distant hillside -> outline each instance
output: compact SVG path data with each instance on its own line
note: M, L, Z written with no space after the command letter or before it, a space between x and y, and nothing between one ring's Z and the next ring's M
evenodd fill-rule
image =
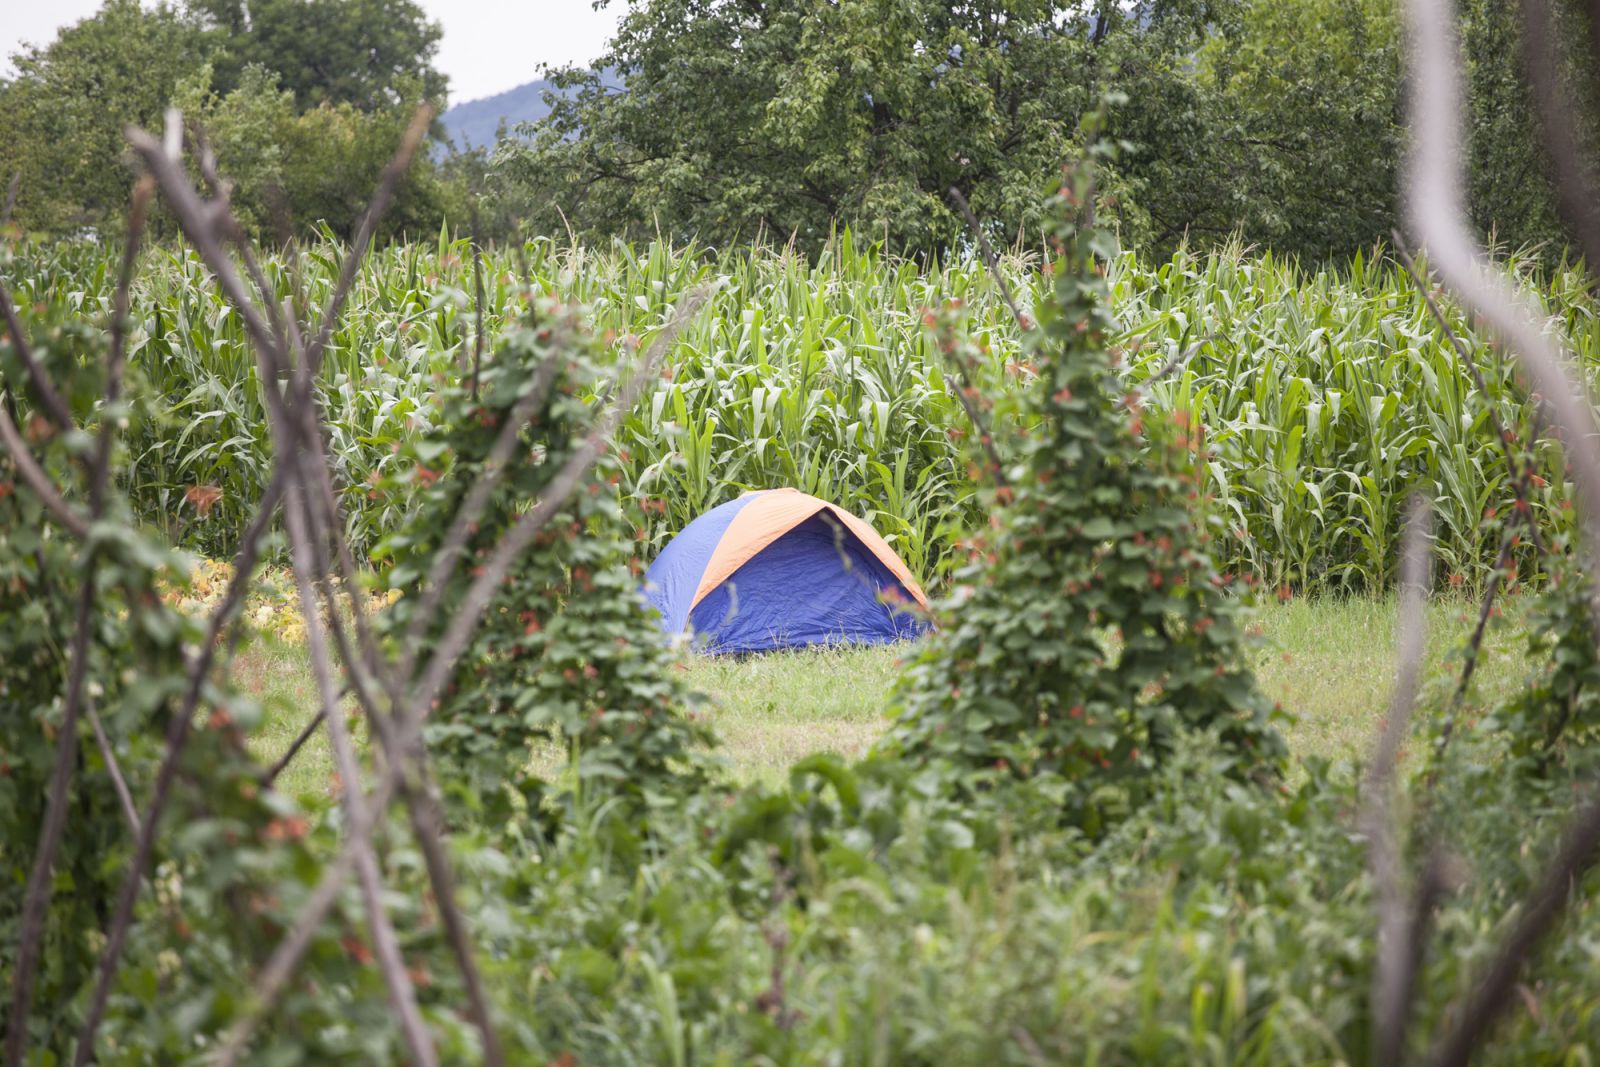
M544 92L554 88L548 81L542 79L529 82L494 96L465 102L451 107L441 117L450 138L459 149L466 150L477 147L493 147L497 130L503 119L509 129L522 122L533 121L545 116L550 111L543 98Z

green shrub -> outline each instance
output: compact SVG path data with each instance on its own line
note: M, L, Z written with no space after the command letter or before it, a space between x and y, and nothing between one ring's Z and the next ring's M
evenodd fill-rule
M627 815L675 803L707 782L704 752L710 733L669 669L671 658L656 623L637 590L643 568L625 543L614 459L603 458L512 567L430 719L425 733L439 773L460 814L490 826L506 825L523 805L536 817L553 814L544 779L531 764L537 744L553 741L576 762L577 781L566 798L593 806L608 796L627 800ZM416 493L416 516L378 548L385 585L403 596L386 612L385 629L397 637L412 626L433 561L468 493L488 471L496 441L519 420L525 424L481 516L470 529L462 555L423 634L426 648L459 608L482 560L533 504L546 498L563 467L588 441L595 419L596 357L601 347L581 322L580 309L540 297L471 373L464 373L435 396L437 430L406 442L390 483L374 492Z
M113 759L142 815L146 810L172 721L186 703L189 670L205 627L172 605L189 581L188 559L137 528L134 512L112 476L102 512L82 541L69 534L20 475L10 450L0 447L0 765L0 967L7 989L0 1006L0 1032L26 1026L30 1048L57 1054L72 1047L135 839L114 784ZM176 771L177 777L147 871L155 891L140 894L111 997L105 1049L147 1062L178 1059L196 1051L195 1037L230 1009L218 992L218 975L237 982L242 969L277 938L285 917L278 893L320 869L304 842L310 823L290 802L263 789L244 739L260 718L256 704L218 679L207 680ZM79 427L63 433L34 405L13 337L0 344L5 406L27 427L28 447L74 508L82 509L97 438L105 426L113 428L112 474L125 472L128 458L119 441L125 429L136 436L160 409L135 376L116 405L102 403L107 342L94 322L53 301L27 311L23 331ZM66 822L53 868L32 1012L26 1020L9 1019L27 882L39 851L54 771L63 750L69 754L63 797ZM82 633L82 684L75 696L69 683Z
M1206 534L1195 532L1189 507L1197 480L1172 470L1168 436L1152 426L1156 443L1145 453L1147 413L1114 372L1104 265L1109 257L1108 240L1078 218L1089 197L1088 178L1075 171L1059 190L1049 233L1059 255L1049 264L1055 299L1039 308L1040 324L1024 344L1037 374L1018 402L1026 431L996 476L990 529L969 536L970 562L955 573L952 594L936 608L938 628L895 691L900 719L891 737L892 751L917 760L947 760L986 777L1045 774L1058 778L1067 817L1092 833L1144 800L1144 783L1190 731L1213 729L1247 773L1276 766L1286 750L1270 722L1272 711L1241 662L1239 607L1210 562Z

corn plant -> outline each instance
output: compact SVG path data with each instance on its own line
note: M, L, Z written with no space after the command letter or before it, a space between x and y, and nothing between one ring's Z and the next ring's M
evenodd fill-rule
M638 508L639 551L651 555L694 516L747 490L791 485L847 507L876 525L922 581L936 585L952 559L952 531L984 522L962 438L973 431L955 393L955 377L923 325L924 309L958 301L962 331L983 355L969 373L1003 411L1034 373L1020 354L1020 332L980 262L968 257L914 264L842 230L813 263L783 250L621 245L586 249L543 238L484 253L482 307L475 306L472 242L449 234L375 250L364 262L327 350L320 387L352 548L365 554L408 513L412 502L366 489L391 473L397 449L432 427L440 387L470 373L480 344L538 294L581 304L617 359L654 336L685 291L715 282L709 308L677 338L663 368L664 386L631 412L620 433L622 487ZM1438 568L1455 583L1478 587L1494 561L1501 511L1511 505L1488 416L1525 427L1530 403L1511 370L1448 304L1490 387L1487 397L1476 388L1402 268L1381 254L1318 271L1236 245L1150 264L1124 252L1108 268L1123 373L1134 386L1195 345L1185 365L1149 387L1156 408L1192 412L1207 492L1199 504L1217 524L1220 566L1291 592L1376 590L1392 585L1402 499L1419 490L1435 502ZM217 556L229 552L270 468L263 392L235 314L220 300L198 255L183 246L149 250L133 294L133 368L172 402L168 421L137 428L129 493L142 514L192 547ZM110 294L112 251L88 242L23 248L19 299L104 309ZM1590 369L1600 360L1595 304L1578 268L1543 273L1512 257ZM261 256L272 285L313 305L332 291L343 250L328 236ZM1543 443L1534 505L1552 533L1569 529L1569 497L1558 447ZM1019 249L1002 262L1025 310L1045 292L1039 257ZM1004 421L994 429L1002 446L1027 428ZM1537 565L1529 554L1518 563L1529 578Z

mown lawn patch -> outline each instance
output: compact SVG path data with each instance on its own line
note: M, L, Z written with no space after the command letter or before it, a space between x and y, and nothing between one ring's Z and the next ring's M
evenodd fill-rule
M722 741L721 752L737 780L777 783L800 758L821 750L857 759L885 729L885 697L909 645L805 650L750 657L690 658L684 666L692 686L712 697L712 717ZM1393 668L1395 606L1392 599L1330 597L1263 606L1258 615L1261 642L1254 663L1264 691L1295 716L1284 729L1293 755L1349 760L1364 759L1387 703ZM315 706L315 691L304 649L282 641L262 640L242 652L237 673L243 687L267 703L268 711L251 744L259 759L271 761L288 748ZM1519 603L1509 603L1509 617L1490 630L1477 671L1472 706L1486 705L1509 693L1526 678ZM1432 684L1446 695L1459 667L1454 656L1475 623L1477 605L1462 598L1443 598L1430 607L1427 663ZM325 737L319 732L283 774L282 787L294 796L326 793L332 770Z

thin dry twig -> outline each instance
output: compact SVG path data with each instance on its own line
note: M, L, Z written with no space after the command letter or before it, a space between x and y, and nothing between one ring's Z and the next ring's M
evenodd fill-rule
M1467 306L1485 319L1522 366L1532 386L1549 403L1578 487L1581 521L1591 560L1600 560L1600 453L1595 446L1595 417L1585 381L1570 372L1562 344L1547 337L1538 308L1488 261L1469 230L1462 191L1462 128L1464 112L1461 62L1450 0L1406 0L1404 10L1410 43L1409 106L1413 145L1406 178L1407 213L1441 275ZM1517 921L1498 947L1487 970L1465 1000L1448 1017L1453 1021L1434 1044L1428 1062L1439 1066L1465 1064L1492 1027L1511 1008L1516 981L1526 961L1564 913L1576 882L1595 862L1600 841L1600 800L1589 800L1569 824L1558 853L1520 907Z
M527 422L542 404L556 376L557 356L553 351L536 370L526 395L517 402L483 463L481 472L466 495L440 547L433 555L419 608L413 615L405 636L407 647L416 647L424 635L426 625L436 614L447 589L449 579L474 528L480 519L505 471L505 464L510 457Z
M402 753L410 753L419 744L424 718L514 559L532 542L575 491L646 384L653 382L655 366L682 326L708 295L702 291L687 298L675 320L650 346L635 373L622 388L610 412L555 476L543 499L504 535L452 619L419 683L412 689L409 701L397 716L397 743ZM296 969L354 867L354 853L347 841L357 835L371 835L381 822L409 760L392 757L371 791L367 822L350 826L345 847L328 867L287 933L256 977L253 1008L234 1023L219 1046L214 1062L219 1067L236 1064L256 1027L278 997Z
M1396 252L1426 306L1451 343L1461 364L1467 369L1484 401L1484 407L1507 470L1508 483L1513 489L1520 511L1526 518L1530 539L1540 557L1544 555L1542 539L1527 493L1528 478L1531 473L1531 461L1526 468L1519 463L1511 448L1512 436L1499 417L1494 398L1470 348L1454 329L1429 290L1400 232L1394 231ZM1543 416L1541 407L1536 418Z
M168 723L164 752L140 826L134 854L125 871L111 922L106 930L107 941L97 965L96 981L82 1027L73 1063L80 1067L92 1058L95 1035L104 1012L142 880L150 862L161 815L167 803L204 689L212 668L221 634L243 605L264 536L269 528L287 479L281 462L260 501L255 515L243 535L229 585L209 621L205 638L191 667L183 702Z
M1582 808L1566 830L1556 855L1521 906L1518 917L1485 971L1465 1001L1449 1014L1454 1024L1439 1038L1425 1062L1431 1067L1465 1067L1499 1019L1515 1004L1514 990L1524 965L1562 916L1584 873L1600 858L1600 798L1592 798Z
M1464 704L1479 660L1483 641L1503 576L1511 574L1514 563L1512 554L1516 544L1515 528L1508 524L1503 533L1495 564L1486 583L1474 629L1468 640L1463 664L1440 731L1427 781L1427 788L1432 789L1442 768L1442 759L1450 745L1461 708ZM1543 407L1538 407L1535 412L1530 430L1526 456L1517 483L1518 499L1525 499L1535 463L1534 449L1542 430ZM1531 527L1535 522L1531 507L1526 509Z
M209 623L207 636L192 667L183 703L168 724L165 749L135 849L121 885L74 1058L76 1067L86 1064L93 1055L94 1039L105 1009L143 876L153 853L156 832L212 666L221 633L242 606L263 539L291 476L286 462L281 456L255 515L242 540L230 585ZM245 289L217 234L219 215L200 202L182 169L163 144L144 131L129 128L128 137L191 240L210 265L224 291L241 315L260 355L272 345L274 337L246 297ZM172 141L181 121L173 111L167 115L167 140ZM268 389L269 405L276 393Z
M1403 871L1392 808L1395 773L1402 744L1408 733L1425 644L1425 611L1429 563L1430 513L1425 497L1414 497L1405 524L1395 682L1390 709L1382 727L1364 787L1362 824L1367 838L1369 865L1373 876L1378 912L1378 955L1373 994L1375 1064L1398 1064L1402 1058L1416 961L1412 933L1413 917L1409 914L1402 885Z
M47 795L46 814L24 898L12 992L11 1023L5 1050L8 1067L19 1067L26 1055L27 1029L44 930L50 902L55 861L65 830L68 796L78 755L78 722L86 701L90 632L93 627L101 544L89 539L85 546L70 654L64 714L57 739L56 758ZM144 212L154 189L141 181L134 190L124 256L113 303L113 319L102 410L104 414L88 473L90 526L104 515L124 358L124 335L132 268L143 229ZM37 371L40 396L60 401L35 361L29 363L30 375ZM27 347L7 298L8 324L20 353ZM57 417L64 432L73 428L70 415L63 404Z
M140 820L128 786L102 721L92 703L88 702L86 706L87 716L123 812L131 831L137 836L140 831Z
M469 214L472 226L471 245L473 254L475 334L470 393L475 400L478 396L480 370L485 347L484 313L485 291L483 276L483 253L479 238L479 222L475 198Z
M427 709L438 694L481 616L515 560L571 495L607 447L621 420L628 414L646 386L655 383L655 368L680 330L710 294L704 288L688 296L671 324L661 332L646 352L636 371L619 390L612 406L552 480L543 499L520 518L501 539L450 620L413 693L412 711Z
M14 350L23 364L36 400L47 415L62 432L72 429L75 423L68 406L50 380L32 348L16 310L8 287L0 279L0 312L12 340Z
M1000 269L998 260L983 229L964 196L955 186L948 188L948 197L955 203L977 241L989 275L994 282L1020 330L1025 333L1033 328L1033 323L1022 311L1013 294L1011 287Z
M11 416L7 405L0 405L0 439L16 465L19 474L51 515L66 529L81 540L86 540L90 533L89 519L76 511L62 498L55 484L43 470L31 453Z
M1207 345L1224 337L1223 327L1217 326L1187 348L1173 354L1157 371L1134 388L1133 393L1136 403L1142 403L1150 394L1155 386L1172 374L1183 368ZM1264 307L1253 312L1241 322L1233 324L1231 329L1249 329L1264 311Z
M1584 160L1574 119L1575 112L1561 82L1564 67L1555 44L1556 36L1548 0L1520 0L1526 69L1533 89L1542 139L1555 168L1555 183L1560 211L1578 240L1590 271L1600 270L1600 190ZM1591 20L1600 16L1600 11L1591 11ZM1600 22L1590 28L1600 34Z
M1004 472L1004 465L986 421L981 414L974 400L979 393L971 383L967 368L959 356L952 350L947 353L951 362L956 367L958 378L956 396L968 417L988 460L991 476L999 486L1005 486L1009 483Z
M351 680L351 686L376 733L383 753L399 773L400 792L423 856L435 902L468 997L468 1015L480 1032L485 1065L496 1067L503 1063L503 1053L490 1016L487 994L479 974L466 918L459 908L443 834L443 819L429 786L421 755L409 769L388 713L362 682L362 670L377 680L396 706L404 696L388 660L380 653L360 598L354 595L357 584L355 563L344 535L323 438L324 426L314 394L302 405L301 436L302 478L313 487L305 499L315 571L329 608L329 626ZM331 570L323 548L342 566L360 654L347 638L330 585L319 579ZM322 715L332 734L340 730L342 709ZM298 351L299 341L290 317L288 331L289 344ZM398 1000L405 992L391 986ZM377 898L368 893L370 911ZM382 820L354 819L377 825ZM365 863L358 857L358 874ZM362 874L364 883L373 878Z
M360 770L346 722L321 621L319 607L313 585L314 566L310 531L304 511L308 506L298 485L290 488L285 508L293 565L313 671L351 825L365 825L373 822L366 808L368 799L361 785ZM347 840L355 853L355 867L365 907L376 960L382 974L413 1061L425 1067L434 1067L440 1060L419 1010L414 987L400 952L398 941L382 899L382 879L370 835L353 835Z
M100 428L92 461L89 490L91 511L98 516L104 509L104 497L110 473L112 447L118 425L117 407L120 400L126 353L126 331L130 305L130 286L144 228L146 211L155 190L153 179L146 175L136 183L131 200L130 218L113 299L112 321L109 332L109 348Z
M302 729L282 756L267 769L263 776L263 784L269 788L273 786L280 775L315 734L323 722L326 712L320 707Z
M190 184L179 161L168 155L163 143L142 129L130 127L125 131L128 141L156 180L169 208L201 257L211 269L219 287L238 313L258 353L278 350L277 338L250 298L244 283L217 232L218 212L201 200ZM169 128L176 122L175 116L169 116ZM266 393L270 400L275 392L269 388Z
M1050 1062L1037 1041L1027 1029L1020 1024L1016 1024L1011 1029L1012 1036L1034 1067L1045 1067Z
M466 986L469 1013L484 1042L482 1053L485 1067L497 1067L504 1063L504 1055L488 1009L488 995L475 962L472 936L464 914L458 905L455 884L445 844L445 825L439 798L424 784L412 786L402 778L403 797L407 804L446 937Z
M1468 228L1461 174L1462 74L1449 0L1407 0L1405 11L1413 49L1410 76L1410 126L1414 136L1406 176L1406 206L1412 227L1444 281L1488 324L1507 349L1516 355L1533 389L1546 399L1573 466L1591 559L1600 559L1600 454L1595 447L1596 422L1591 398L1583 380L1572 373L1561 342L1547 334L1547 323L1539 308L1488 260Z
M388 711L380 706L376 695L365 685L363 673L377 679L395 703L403 698L390 663L380 654L369 630L364 630L364 614L360 599L352 594L349 598L362 649L353 647L340 620L339 605L329 582L319 582L328 607L329 627L350 680L349 692L353 692L377 735L380 751L396 766L401 798L404 802L427 870L434 901L468 996L468 1015L481 1034L485 1067L499 1067L504 1062L502 1049L490 1017L487 994L479 973L467 920L459 908L444 835L444 819L429 784L422 753L417 755L414 766L408 767ZM318 462L320 442L319 424L308 423L301 428L311 442L305 453L315 471L322 474L323 497L310 508L317 532L313 540L318 575L325 575L330 568L322 548L329 546L353 570L348 545L343 536L326 464ZM338 728L329 720L330 730Z
M95 584L99 552L92 542L86 550L70 648L65 712L57 736L54 765L47 793L46 813L24 895L13 975L10 1023L5 1050L7 1067L21 1067L26 1054L29 1017L53 882L54 863L65 830L69 790L78 754L78 721L86 688L89 635L94 622Z
M327 546L346 572L347 586L354 590L354 564L345 540L326 458L323 428L312 387L334 325L377 224L425 130L429 113L422 109L415 118L400 151L388 167L344 263L313 345L302 347L291 307L272 308L270 333L232 274L224 290L250 328L259 366L266 380L280 380L291 365L291 401L269 392L269 412L281 454L297 459L288 469L290 481L303 487L295 493L296 511L288 517L299 537L290 536L307 589L320 584L329 600L330 621L370 720L383 740L389 734L387 718L360 686L357 672L363 665L397 696L399 691L377 649L357 599L350 597L364 659L358 659L345 640L334 599L321 577L329 571L319 546ZM385 960L386 977L415 1056L426 1062L433 1055L397 954L391 930L379 908L377 872L366 827L376 827L382 816L358 811L359 801L351 800L355 867L360 875L378 954ZM498 1042L488 1026L487 1006L464 935L465 925L454 904L442 840L428 838L435 823L418 814L413 790L404 790L425 850L438 899L472 999L471 1012L484 1034L486 1059L498 1063ZM238 233L226 211L226 187L214 173L214 160L201 160L219 200L208 206L200 204L180 172L169 167L157 172L190 221L217 229L190 235L207 259L222 254L217 232ZM324 708L321 718L329 727L337 755L341 747L342 708ZM246 266L263 297L271 292L248 247L242 248ZM169 115L169 139L178 119ZM150 155L149 137L142 149Z
M308 372L306 380L309 388L309 374L318 368L362 260L375 235L377 226L386 212L401 179L407 170L433 119L434 108L425 102L418 107L402 136L398 149L385 168L355 236L349 254L345 257L339 278L324 309L317 334L306 350L306 359L301 366Z

